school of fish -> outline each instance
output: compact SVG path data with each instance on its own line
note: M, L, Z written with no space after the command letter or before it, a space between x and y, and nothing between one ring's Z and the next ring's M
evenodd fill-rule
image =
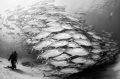
M20 29L25 37L25 41L30 48L31 52L32 53L37 54L37 59L42 59L44 67L40 67L40 69L50 74L55 75L69 75L80 72L89 67L102 64L107 62L111 60L119 52L117 44L117 42L111 39L110 38L106 33L100 32L95 31L94 28L89 25L85 24L84 20L81 17L82 13L81 12L80 17L72 16L74 15L64 14L65 10L65 7L61 6L56 6L52 4L38 3L38 4L31 6L27 9L20 9L10 12L6 19L7 24L5 24L5 27L9 27L9 29L14 30L14 28L10 28L9 25L11 25L11 24ZM11 32L7 34L14 34Z

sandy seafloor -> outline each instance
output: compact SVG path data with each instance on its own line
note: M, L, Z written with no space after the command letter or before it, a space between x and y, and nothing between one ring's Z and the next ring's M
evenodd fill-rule
M54 76L45 77L43 73L44 73L44 72L40 70L36 67L34 63L33 62L34 66L35 67L27 67L22 65L21 62L26 62L26 61L28 62L33 61L31 59L27 58L23 58L18 60L17 69L13 70L4 68L4 67L9 66L10 66L10 62L5 58L0 58L0 79L62 79ZM120 60L118 55L117 61L114 61L105 65L101 66L94 68L96 67L89 69L85 70L85 71L80 73L74 74L64 79L120 79Z
M10 62L5 58L0 58L0 79L56 79L56 77L44 77L43 72L36 67L31 67L33 66L28 67L21 65L21 62L26 62L27 61L28 62L33 61L31 59L27 58L20 59L18 60L17 69L11 70L13 69L6 68L4 67L11 66Z

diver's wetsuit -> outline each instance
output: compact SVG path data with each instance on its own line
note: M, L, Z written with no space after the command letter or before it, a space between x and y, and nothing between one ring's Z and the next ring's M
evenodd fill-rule
M12 67L11 66L12 69L16 68L16 65L18 56L16 55L19 55L15 52L11 54L8 60L9 62L11 59L11 63Z

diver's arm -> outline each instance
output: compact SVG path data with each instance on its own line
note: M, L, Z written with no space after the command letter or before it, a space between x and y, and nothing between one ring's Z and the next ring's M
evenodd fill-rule
M16 58L16 62L18 65L18 54Z
M8 59L9 62L11 59L11 54Z

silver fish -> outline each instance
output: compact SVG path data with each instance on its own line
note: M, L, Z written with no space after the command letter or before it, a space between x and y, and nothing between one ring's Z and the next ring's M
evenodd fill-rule
M83 64L90 65L92 65L96 63L96 62L90 59L86 59L88 60Z
M9 35L14 35L16 33L9 31L11 32L5 32Z
M44 71L48 71L52 70L52 67L51 67L47 65L42 65L38 66L40 65L36 66L40 68L39 69Z
M80 21L78 19L71 15L69 15L65 16L73 21Z
M59 60L64 60L69 58L71 57L66 54L61 54L63 55L58 56L52 59Z
M102 38L101 37L97 35L93 35L92 37L96 39L97 39L101 40Z
M91 46L92 45L90 41L89 40L79 39L78 40L76 39L77 40L73 40L80 45Z
M57 34L51 38L58 39L67 39L71 38L71 35L67 33L61 33Z
M71 36L75 39L87 39L87 37L85 35L81 34L74 34Z
M46 21L54 22L58 20L60 18L58 17L50 16L52 17L48 17L48 19Z
M59 61L51 60L50 63L51 64L57 67L58 66L68 66L70 64L66 62L68 61Z
M102 49L96 49L98 48L94 49L91 51L91 52L99 54L99 53L103 51Z
M51 22L47 23L48 26L53 27L61 27L61 25L59 23L55 22Z
M50 32L46 32L43 31L41 32L36 36L32 38L34 39L38 39L45 38L50 35Z
M50 40L46 40L46 41L41 42L38 44L34 46L33 45L33 49L38 50L42 50L42 48L46 47L52 44L54 42Z
M80 15L87 15L85 13L81 13L75 12L75 14Z
M65 29L72 29L74 28L70 26L72 25L66 24L62 24L61 27Z
M64 46L68 44L68 42L66 41L57 41L55 42L49 46L57 47Z
M16 29L12 27L11 27L7 29L14 30Z
M32 43L31 39L27 39L26 42L27 44L31 44Z
M82 57L79 57L74 59L73 58L72 62L77 63L84 63L88 60Z
M76 47L80 47L77 43L73 42L68 42L70 43L66 46L75 48Z
M3 29L1 28L0 28L1 31Z
M70 74L77 73L80 71L78 69L74 68L65 68L59 71L67 74L70 73L72 73Z
M69 49L65 52L73 56L84 56L89 54L89 52L83 48L72 48L74 49Z
M43 19L41 20L46 19L48 18L47 15L38 15L33 17L37 19Z
M56 26L54 27L53 25L52 27L44 28L41 30L48 32L58 32L64 30L62 27L58 27Z
M44 53L39 55L38 58L41 57L47 59L50 57L54 57L59 55L63 53L63 51L58 49L49 49L51 50L46 50Z
M92 58L95 59L99 59L101 57L98 55L92 55Z

